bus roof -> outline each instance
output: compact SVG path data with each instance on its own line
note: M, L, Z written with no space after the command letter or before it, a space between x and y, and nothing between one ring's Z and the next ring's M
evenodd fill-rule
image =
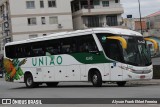
M120 35L126 35L131 36L129 35L134 36L132 35L137 36L143 36L138 32L136 32L131 30L119 28L94 28L92 29L79 30L68 32L63 32L51 34L47 36L43 37L45 36L29 39L28 39L20 41L10 42L6 44L6 46L9 45L14 45L18 44L27 43L33 42L46 40L60 38L67 37L71 37L71 34L75 34L79 35L77 34L90 33L108 33Z

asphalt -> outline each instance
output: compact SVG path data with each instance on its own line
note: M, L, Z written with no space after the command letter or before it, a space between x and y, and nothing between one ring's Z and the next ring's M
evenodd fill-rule
M0 97L3 98L51 98L160 98L159 90L160 86L160 79L154 79L146 81L132 81L128 82L126 87L119 87L115 85L110 84L108 85L104 84L104 86L100 88L98 88L92 87L91 83L86 83L88 82L82 83L77 82L75 83L71 82L67 83L60 83L59 87L53 88L48 87L44 86L40 86L39 88L29 89L27 89L24 84L15 83L5 82L4 78L0 78ZM80 105L74 104L68 104L70 105L65 104L61 104L59 105L0 105L0 107L48 107L160 107L160 105L156 104L148 105L144 104L138 105L134 104L136 105L126 104L128 105L111 104L105 105L101 104L97 105L97 104L92 105L78 104ZM129 84L134 84L132 85Z
M144 84L149 85L160 85L160 79L153 79L151 80L146 80L148 81L144 80L134 81L129 81L128 84L142 84L146 85Z
M129 84L134 84L137 85L135 84L139 85L141 84L144 85L142 84L147 85L160 85L160 79L152 79L150 80L144 80L130 81L126 83ZM0 81L5 81L4 78L0 78ZM112 83L111 82L111 84L112 84Z

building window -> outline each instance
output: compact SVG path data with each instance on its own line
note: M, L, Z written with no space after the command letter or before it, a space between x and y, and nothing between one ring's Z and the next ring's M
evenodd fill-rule
M31 9L35 8L35 2L33 1L26 1L26 5L27 9Z
M42 25L46 24L46 22L45 17L41 17L41 19Z
M98 16L90 16L86 17L86 20L84 20L84 24L88 27L102 27L100 21L100 17Z
M49 17L49 23L52 24L58 24L58 17L54 16L55 17Z
M36 18L28 18L28 25L36 25L37 21L36 23Z
M103 8L104 7L109 7L109 1L102 1Z
M35 38L39 36L36 34L32 34L34 35L29 35L29 38Z
M44 1L42 0L40 0L40 8L44 8Z
M93 3L95 5L100 5L100 0L94 0Z
M115 0L115 3L118 3L119 1L120 0Z
M107 25L110 26L118 26L118 22L116 14L115 16L108 16L106 17L107 21Z
M56 7L56 0L48 0L48 7Z

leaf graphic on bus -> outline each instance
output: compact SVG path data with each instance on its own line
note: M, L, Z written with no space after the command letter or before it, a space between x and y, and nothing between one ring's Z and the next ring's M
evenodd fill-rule
M26 63L26 61L28 60L24 59L21 61L20 61L17 59L9 60L11 59L4 58L4 62L2 63L4 63L4 67L6 72L6 76L5 77L6 81L8 81L19 80L20 78L23 74L23 72L20 66Z

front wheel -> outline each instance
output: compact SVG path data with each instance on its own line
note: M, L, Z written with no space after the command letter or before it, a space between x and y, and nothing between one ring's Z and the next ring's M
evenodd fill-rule
M117 82L117 85L120 87L124 87L126 83L126 81L120 81L122 82Z
M31 74L29 74L25 76L25 83L27 88L33 88L38 86L38 83L35 83L33 80L33 78Z
M101 87L102 85L102 78L100 73L96 71L97 72L95 72L91 75L92 77L91 76L91 81L94 87Z

